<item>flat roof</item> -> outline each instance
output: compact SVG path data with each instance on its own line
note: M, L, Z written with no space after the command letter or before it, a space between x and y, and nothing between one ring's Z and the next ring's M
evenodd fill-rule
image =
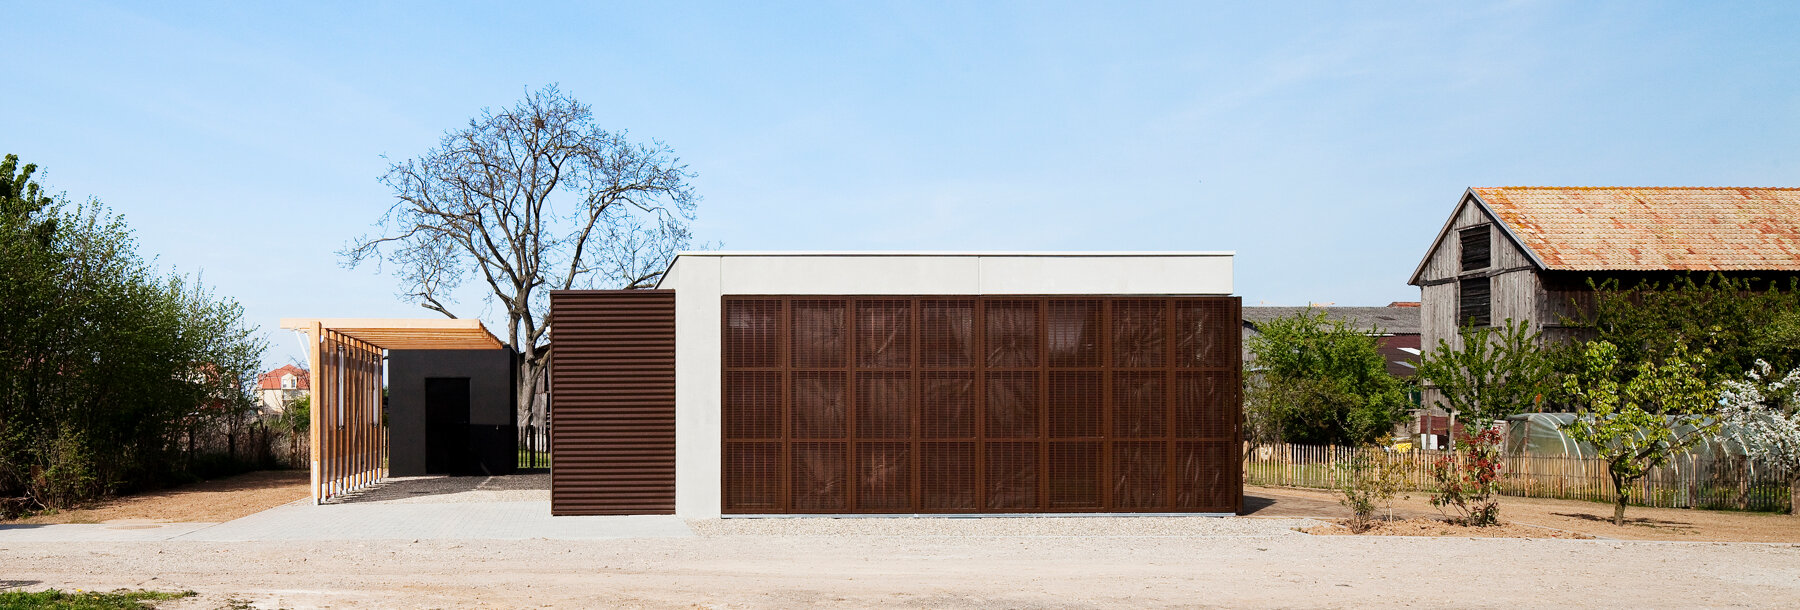
M477 319L446 319L442 318L412 319L307 318L282 318L279 325L283 329L311 331L317 323L321 328L368 343L380 348L404 350L421 349L499 349L505 346Z
M843 251L684 251L677 253L677 257L686 256L911 256L966 257L1007 256L1012 257L1162 257L1235 256L1235 251L885 251L875 250L863 251L847 250Z

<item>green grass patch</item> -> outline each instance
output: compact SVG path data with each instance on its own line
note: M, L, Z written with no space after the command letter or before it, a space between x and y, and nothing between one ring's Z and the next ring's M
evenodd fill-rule
M550 463L550 453L546 452L534 452L522 449L519 452L517 465L521 468L548 468Z
M53 589L38 592L16 591L0 592L0 610L55 609L66 610L134 610L155 608L153 602L184 598L196 595L194 591L173 592L117 590L109 592L88 592L80 591L68 592Z

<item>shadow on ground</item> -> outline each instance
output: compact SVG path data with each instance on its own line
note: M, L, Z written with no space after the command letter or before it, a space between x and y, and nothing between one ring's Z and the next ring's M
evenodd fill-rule
M543 472L529 472L524 474L496 476L435 476L392 478L365 489L325 502L329 504L342 504L389 501L426 496L453 494L474 491L515 491L546 490L550 489L550 475Z
M1695 523L1678 521L1662 520L1641 517L1637 518L1628 517L1624 521L1625 525L1634 525L1648 527L1692 530L1696 528ZM1613 519L1609 516L1605 516L1589 513L1567 513L1553 512L1552 515L1585 520L1593 522L1610 524Z

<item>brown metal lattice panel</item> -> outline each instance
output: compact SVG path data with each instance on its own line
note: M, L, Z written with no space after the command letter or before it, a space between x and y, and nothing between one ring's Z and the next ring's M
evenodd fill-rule
M675 498L674 338L676 334L673 291L634 290L630 291L555 291L551 293L551 339L556 347L550 378L555 405L551 415L552 485L552 513L556 515L673 514ZM734 377L731 386L739 392L767 391L769 383ZM754 405L737 424L752 427L765 426ZM741 452L731 457L754 468L763 468L764 458ZM733 499L745 506L755 506L755 497ZM748 344L729 350L744 358Z
M1234 297L976 296L737 296L724 298L723 410L724 444L723 482L724 513L1236 512L1241 504L1239 300Z

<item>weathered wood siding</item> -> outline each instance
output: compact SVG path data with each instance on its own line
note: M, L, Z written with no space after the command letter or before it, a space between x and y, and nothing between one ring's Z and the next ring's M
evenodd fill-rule
M1489 277L1492 296L1490 319L1495 326L1504 325L1506 319L1529 321L1534 328L1543 328L1553 297L1546 292L1535 267L1525 252L1505 232L1469 195L1458 206L1450 224L1436 239L1423 264L1416 283L1421 286L1421 349L1428 354L1442 339L1456 349L1461 346L1459 333L1458 280L1473 277ZM1489 267L1465 272L1461 271L1461 243L1458 235L1461 230L1485 224L1492 226L1489 232L1491 260ZM1432 405L1437 399L1436 392L1426 387L1423 398L1426 405ZM1568 297L1560 295L1553 298L1566 301ZM1553 314L1548 321L1556 322Z
M1491 277L1492 303L1491 318L1494 324L1501 325L1505 319L1528 320L1535 326L1541 326L1547 296L1530 259L1482 209L1469 198L1459 204L1450 226L1438 237L1426 259L1418 279L1421 285L1422 345L1427 351L1441 339L1455 345L1459 344L1456 330L1459 326L1456 281L1464 277ZM1456 237L1460 230L1484 224L1491 224L1490 237L1491 265L1486 268L1464 272L1460 270L1461 243Z

